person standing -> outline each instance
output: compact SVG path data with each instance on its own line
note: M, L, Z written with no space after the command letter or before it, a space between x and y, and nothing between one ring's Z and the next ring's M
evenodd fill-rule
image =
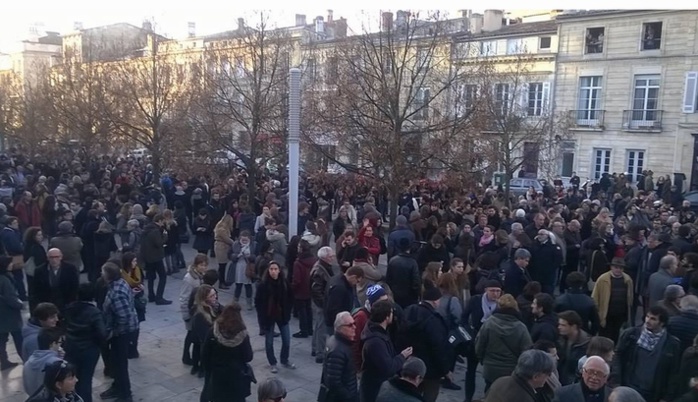
M314 326L311 353L315 358L316 363L322 363L324 358L326 339L328 335L327 326L325 323L324 312L326 300L327 288L329 282L333 275L333 270L332 265L336 260L334 251L329 247L323 247L318 250L318 259L311 270L310 274L310 278L312 309Z
M235 282L234 297L235 302L239 302L243 287L244 285L247 301L247 309L250 310L254 309L252 295L252 281L257 279L256 272L251 272L248 268L248 264L254 264L256 257L254 253L255 247L252 241L250 232L243 230L240 234L240 238L233 245L230 254L230 259L235 269L229 271L227 283ZM220 278L220 281L224 281L224 278ZM232 274L234 271L234 278Z
M592 292L592 298L598 307L600 322L600 327L599 335L606 337L617 342L622 326L630 319L630 312L633 306L634 288L633 282L629 275L625 274L623 270L625 266L624 259L620 258L613 258L611 264L610 270L598 277Z
M400 371L400 375L394 377L383 383L376 398L376 402L424 402L422 395L418 388L423 380L427 370L426 366L422 360L416 357L410 357L404 363Z
M218 301L217 291L210 285L204 284L197 288L191 310L191 330L194 337L193 348L194 346L194 353L192 359L192 368L190 372L193 375L197 375L202 379L205 373L200 369L199 362L199 355L200 349L205 341L208 333L214 321L219 315L221 311Z
M190 354L191 345L196 343L195 336L192 331L190 300L195 290L201 285L204 274L208 267L208 257L203 254L197 254L192 264L188 269L182 281L179 298L180 310L187 332L185 338L182 360L183 364L188 365L198 366L200 348L194 347L192 353Z
M273 346L274 338L274 327L278 326L282 338L281 359L281 365L288 369L296 369L295 365L289 361L290 349L290 332L289 323L291 314L292 298L290 287L278 263L272 261L258 286L255 301L260 328L265 331L265 350L272 374L278 372L276 359Z
M12 336L17 354L21 356L22 348L22 314L23 304L18 295L13 282L13 278L9 275L8 268L12 262L12 258L5 256L0 256L0 371L11 369L17 366L19 363L9 361L6 346L10 335Z
M33 277L34 281L33 289L35 294L32 297L34 306L40 303L50 302L57 306L59 311L63 311L64 307L77 299L79 284L79 272L76 267L62 260L63 256L62 252L56 248L52 248L47 252L48 260L48 264L37 267Z
M135 309L133 292L121 275L120 269L116 264L109 262L102 267L102 276L108 287L107 293L102 307L107 331L110 335L109 341L110 349L109 359L111 364L114 381L110 388L100 394L101 399L116 398L116 402L132 402L131 387L128 368L128 357L129 343L134 333L138 330L139 324Z
M545 385L548 379L554 371L555 367L555 363L552 357L547 353L543 351L534 349L523 352L519 357L515 368L513 372L510 376L501 377L493 383L486 398L486 402L536 402L538 398L537 390Z
M665 290L668 286L676 283L674 279L675 274L678 268L678 259L672 255L666 255L659 260L659 266L658 270L650 275L648 280L647 291L649 295L649 306L653 306L663 299Z
M531 306L532 313L535 319L530 331L531 339L533 343L543 340L549 341L555 343L558 337L557 322L557 317L554 315L553 310L554 300L548 293L540 293L535 295Z
M164 259L165 258L164 249L167 234L164 230L165 221L163 215L156 213L152 222L145 227L141 242L141 254L145 264L146 275L148 282L148 298L150 302L154 302L158 305L168 305L173 302L164 298L164 292L167 278L167 274L165 270ZM154 289L154 284L157 277L158 281L157 294Z
M586 355L586 351L591 337L582 328L582 324L581 317L574 311L563 311L558 314L558 330L559 334L558 345L559 359L558 368L561 385L567 385L573 383L577 377L577 368L579 359Z
M333 324L334 334L327 340L327 346L321 378L320 396L325 392L328 401L339 402L359 402L359 396L355 366L352 360L352 353L351 344L355 339L354 321L351 315L348 311L342 311L337 314Z
M396 255L390 258L388 264L385 281L393 293L395 301L402 309L406 308L410 305L418 303L422 284L419 270L417 262L409 253L413 243L407 238L400 238L397 242L396 251L399 250Z
M66 307L64 315L66 332L65 349L66 354L65 359L75 366L76 375L80 380L76 386L76 392L83 397L84 402L92 402L92 381L96 365L99 359L101 344L107 340L107 334L102 312L94 305L95 295L95 289L92 283L84 283L79 286L78 300L70 304Z
M603 358L596 356L591 356L585 362L582 369L582 381L559 388L555 392L555 398L552 402L575 401L607 401L611 391L610 387L606 384L610 373L610 368Z
M568 274L566 278L567 287L564 293L558 296L555 302L555 313L571 310L577 312L582 320L584 330L593 335L597 334L599 329L600 324L599 313L597 308L597 304L588 294L587 280L585 275L581 272L575 271Z
M334 321L332 317L336 317L339 312L346 311L352 311L358 304L355 288L358 283L363 279L364 272L362 268L352 266L346 270L345 274L332 277L328 283L327 287L324 311L324 321L329 333Z
M19 220L15 217L8 217L5 223L5 227L0 232L0 241L5 250L6 254L13 258L12 267L11 271L15 286L19 296L22 301L28 301L27 293L24 282L24 271L21 263L23 260L23 248L21 232L19 230Z
M228 257L230 251L234 243L231 236L234 223L233 218L226 213L216 225L214 229L214 249L218 266L219 278L226 278L226 269L230 261ZM229 288L229 285L222 279L219 284L219 288L224 290Z
M293 298L295 302L295 309L298 313L300 331L292 335L295 338L306 338L313 335L311 301L311 283L310 274L314 266L317 262L317 258L312 254L310 244L304 240L300 240L298 247L299 254L291 269L293 270L292 281Z

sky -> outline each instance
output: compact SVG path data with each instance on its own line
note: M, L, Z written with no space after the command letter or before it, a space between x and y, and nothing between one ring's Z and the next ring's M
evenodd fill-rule
M2 0L3 6L0 12L0 52L12 52L20 42L28 37L30 26L39 23L43 30L65 33L72 31L75 22L81 22L84 28L88 28L120 22L126 22L140 26L145 19L154 20L156 31L172 38L186 38L188 22L196 22L196 35L204 35L236 28L238 17L252 17L256 10L271 10L272 22L280 26L290 26L295 24L295 14L305 14L308 23L318 16L327 17L327 10L332 9L335 20L341 17L347 18L350 29L361 31L363 21L370 21L375 26L381 11L403 9L414 9L425 3L409 0L402 2L387 0L378 3L367 0L354 0L350 2L321 2L305 1L294 7L292 2L277 0L254 0L255 9L247 8L236 1L224 2L212 0L178 1L166 0L121 0L113 2L105 2L108 6L97 6L95 0L34 0L30 1L10 0ZM450 16L458 15L458 9L453 7L454 3L443 0L436 0L433 7L445 10Z

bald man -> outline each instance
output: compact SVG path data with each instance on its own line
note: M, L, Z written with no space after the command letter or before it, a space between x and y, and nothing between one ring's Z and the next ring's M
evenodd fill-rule
M34 275L32 293L30 296L30 305L36 305L43 302L49 302L55 304L62 312L65 305L77 300L79 281L79 271L75 266L66 262L62 261L63 256L61 250L57 248L50 248L47 253L47 263L37 262L36 255L34 258L37 265Z
M556 390L555 395L554 402L581 402L590 401L607 402L612 390L606 385L610 372L610 367L600 356L590 356L584 364L582 370L582 382L568 385Z

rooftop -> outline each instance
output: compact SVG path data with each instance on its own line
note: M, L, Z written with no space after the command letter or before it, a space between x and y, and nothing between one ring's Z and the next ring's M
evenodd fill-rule
M495 31L489 31L476 34L472 34L468 32L456 35L455 40L466 40L510 36L524 35L538 33L550 33L558 31L556 21L552 20L550 21L545 21L526 23L522 23L502 26L501 28Z

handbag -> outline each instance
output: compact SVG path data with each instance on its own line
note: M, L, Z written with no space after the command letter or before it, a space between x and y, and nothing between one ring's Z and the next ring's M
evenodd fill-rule
M251 382L257 384L257 380L252 367L249 363L246 363L242 373L244 377L250 381Z
M453 318L449 318L451 323L449 333L447 338L448 342L451 346L459 355L465 353L465 348L468 344L472 342L474 338L472 329L468 328L463 325L457 325L453 322ZM453 297L451 297L447 305L447 312L451 313L450 312L450 307Z
M24 265L24 269L25 271L27 276L34 276L35 271L37 267L36 266L33 255Z
M248 262L246 266L245 272L245 276L249 279L253 281L257 279L257 274L254 263Z

